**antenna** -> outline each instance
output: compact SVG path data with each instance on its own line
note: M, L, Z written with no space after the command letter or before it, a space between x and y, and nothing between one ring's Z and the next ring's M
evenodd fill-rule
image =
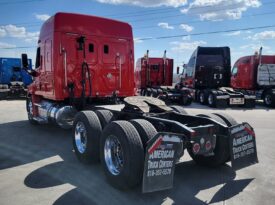
M259 54L259 65L263 64L262 63L262 49L264 48L260 47Z

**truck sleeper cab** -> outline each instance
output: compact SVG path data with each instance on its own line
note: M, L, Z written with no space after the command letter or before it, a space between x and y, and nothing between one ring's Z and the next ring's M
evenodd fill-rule
M30 94L39 96L58 101L69 99L72 95L75 100L82 98L100 98L111 97L114 95L121 97L129 96L134 94L134 81L133 77L134 57L132 30L129 24L103 18L77 14L61 13L57 13L43 24L40 34L37 51L36 64L36 70L39 74L29 90Z
M196 100L202 104L206 104L212 107L220 106L224 107L228 106L235 105L250 107L255 107L255 96L236 91L230 87L231 67L230 55L230 51L229 47L198 47L194 52L191 57L188 63L185 67L182 74L181 74L179 86L183 87L187 87L193 89L194 95Z
M58 121L57 112L61 115L66 112L74 112L73 107L79 110L84 108L90 101L94 102L103 100L116 101L121 98L135 95L134 72L134 57L133 36L131 27L129 24L113 20L92 16L78 14L64 13L57 13L45 22L42 26L38 42L37 54L35 67L36 75L34 82L29 86L28 93L28 110L33 111L32 120L46 123L50 120Z
M32 83L32 77L28 75L26 71L22 69L21 60L20 58L0 58L0 100L5 98L9 96L11 97L12 96L16 97L25 96L27 92L27 86ZM28 59L28 65L27 69L30 70L32 69L32 63L31 59Z
M149 49L146 54L143 58L138 58L135 69L135 79L136 85L138 89L139 94L143 96L151 96L156 97L163 100L167 103L176 103L180 105L190 105L192 102L192 97L189 89L185 88L172 87L173 85L173 72L174 60L166 57L166 52L165 50L163 58L155 57L149 57Z
M258 100L263 100L265 105L271 107L275 107L275 56L262 55L262 51L260 49L260 54L256 53L255 55L242 57L243 58L238 59L234 65L232 70L231 83L231 87L244 93L254 93Z

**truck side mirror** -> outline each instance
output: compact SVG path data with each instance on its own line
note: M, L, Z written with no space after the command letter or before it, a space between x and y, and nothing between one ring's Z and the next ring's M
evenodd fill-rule
M21 64L23 68L28 68L29 67L28 58L27 54L22 54L21 57Z
M179 74L179 67L177 67L177 74Z

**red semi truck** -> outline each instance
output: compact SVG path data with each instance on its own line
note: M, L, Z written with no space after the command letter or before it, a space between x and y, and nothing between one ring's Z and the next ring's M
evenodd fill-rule
M255 135L252 127L247 123L238 124L235 120L223 114L215 114L195 116L189 115L180 107L170 107L157 98L140 96L133 96L136 90L134 82L134 53L132 29L129 24L108 19L85 15L65 13L57 13L45 22L42 27L38 43L36 63L36 69L30 73L34 76L34 82L29 86L26 107L30 123L34 124L55 123L64 128L73 128L72 137L74 152L79 160L86 163L100 161L109 184L121 189L127 189L135 186L142 182L143 193L172 188L175 164L187 149L191 157L199 164L211 166L219 166L231 160L233 168L241 168L257 162ZM124 102L119 110L114 104L116 98L124 98ZM28 66L27 54L22 54L22 63L24 67ZM102 101L111 103L108 110L101 107ZM241 146L246 146L246 150L239 150Z
M149 57L149 49L146 54L143 58L139 58L137 61L135 71L135 76L136 86L140 95L145 96L153 96L165 101L167 103L176 103L180 105L190 105L193 98L189 89L184 87L183 88L173 87L173 74L174 60L166 57L166 50L162 58L156 57Z
M259 99L263 100L266 105L270 107L275 106L275 56L262 55L262 47L259 53L257 52L253 55L243 57L237 60L233 67L232 71L231 82L231 87L242 92L251 92L256 94L258 100Z

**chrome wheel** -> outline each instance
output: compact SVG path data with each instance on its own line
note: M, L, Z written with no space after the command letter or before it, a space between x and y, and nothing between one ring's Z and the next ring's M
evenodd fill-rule
M272 100L271 95L267 94L267 96L266 94L264 100L267 105L271 105L272 104Z
M123 168L124 161L123 156L123 152L122 147L120 142L116 136L111 135L110 137L109 135L105 142L104 147L104 157L106 165L111 174L115 175L119 175L121 172Z
M28 107L28 113L32 118L33 114L33 109L32 102L33 101L29 100L27 105Z
M80 152L82 155L85 151L87 146L87 133L86 128L83 122L79 121L78 121L75 127L75 142L78 152Z
M213 104L214 99L213 94L210 94L208 97L208 104L211 105Z
M31 98L32 97L28 98L27 98L26 102L26 106L27 114L29 121L33 124L35 124L35 122L33 118L33 106Z

